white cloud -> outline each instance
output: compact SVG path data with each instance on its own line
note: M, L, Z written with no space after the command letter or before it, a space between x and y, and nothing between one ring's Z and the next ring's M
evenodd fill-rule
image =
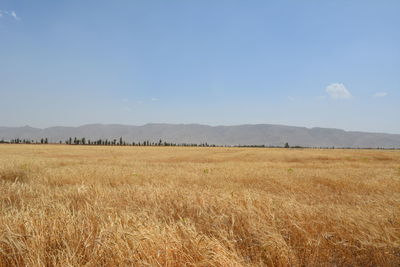
M3 10L5 11L0 10L0 18L4 16L2 15L6 15L10 16L16 20L20 20L20 17L18 17L15 11L11 11Z
M10 15L16 20L20 20L20 19L15 12L16 11L11 11Z
M378 92L374 94L373 97L377 98L384 97L385 97L389 94L385 92Z
M330 96L333 99L348 99L352 97L352 95L349 91L344 85L345 84L337 83L333 83L329 85L328 85L325 90Z
M158 101L160 99L156 98L151 98L151 101Z

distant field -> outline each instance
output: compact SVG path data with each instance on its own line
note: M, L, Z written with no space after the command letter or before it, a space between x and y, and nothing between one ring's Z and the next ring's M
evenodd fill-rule
M400 151L364 150L342 150L163 147L116 147L49 145L0 145L0 266L124 266L129 265L148 266L250 266L259 265L282 266L333 266L400 266Z

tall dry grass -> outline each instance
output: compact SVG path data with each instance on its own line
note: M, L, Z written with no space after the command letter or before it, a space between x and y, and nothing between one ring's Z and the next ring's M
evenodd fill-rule
M310 150L223 148L127 147L102 147L47 145L0 145L0 266L148 266L251 266L258 265L283 266L400 266L400 151L348 150Z

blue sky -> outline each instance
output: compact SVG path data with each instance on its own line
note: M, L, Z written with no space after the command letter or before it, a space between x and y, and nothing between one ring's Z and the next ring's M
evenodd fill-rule
M199 123L218 125L268 123L315 127L326 127L378 132L400 133L400 1L319 1L315 0L295 1L176 0L166 1L38 1L0 0L0 125L7 126L29 125L39 127L59 125L73 126L91 123L118 123L139 125L147 123Z

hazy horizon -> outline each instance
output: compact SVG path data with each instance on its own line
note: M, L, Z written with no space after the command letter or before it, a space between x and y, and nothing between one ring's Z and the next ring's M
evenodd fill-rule
M70 128L77 128L87 126L101 125L102 126L122 126L131 127L129 126L137 127L141 127L149 125L172 125L176 126L183 125L189 126L190 125L206 126L213 127L221 127L244 126L252 126L267 125L289 127L301 128L312 129L316 129L321 128L319 129L336 130L342 130L346 132L374 133L381 134L389 134L400 135L399 133L383 132L364 131L356 130L351 130L339 128L314 126L309 127L300 125L291 125L275 123L253 123L231 124L219 124L211 125L213 124L195 123L178 123L156 122L148 122L150 123L138 124L111 123L88 123L77 125L55 125L44 127L38 127L27 124L23 125L16 126L12 126L0 125L0 127L12 128L16 128L31 127L31 128L45 130L45 129L61 127Z

